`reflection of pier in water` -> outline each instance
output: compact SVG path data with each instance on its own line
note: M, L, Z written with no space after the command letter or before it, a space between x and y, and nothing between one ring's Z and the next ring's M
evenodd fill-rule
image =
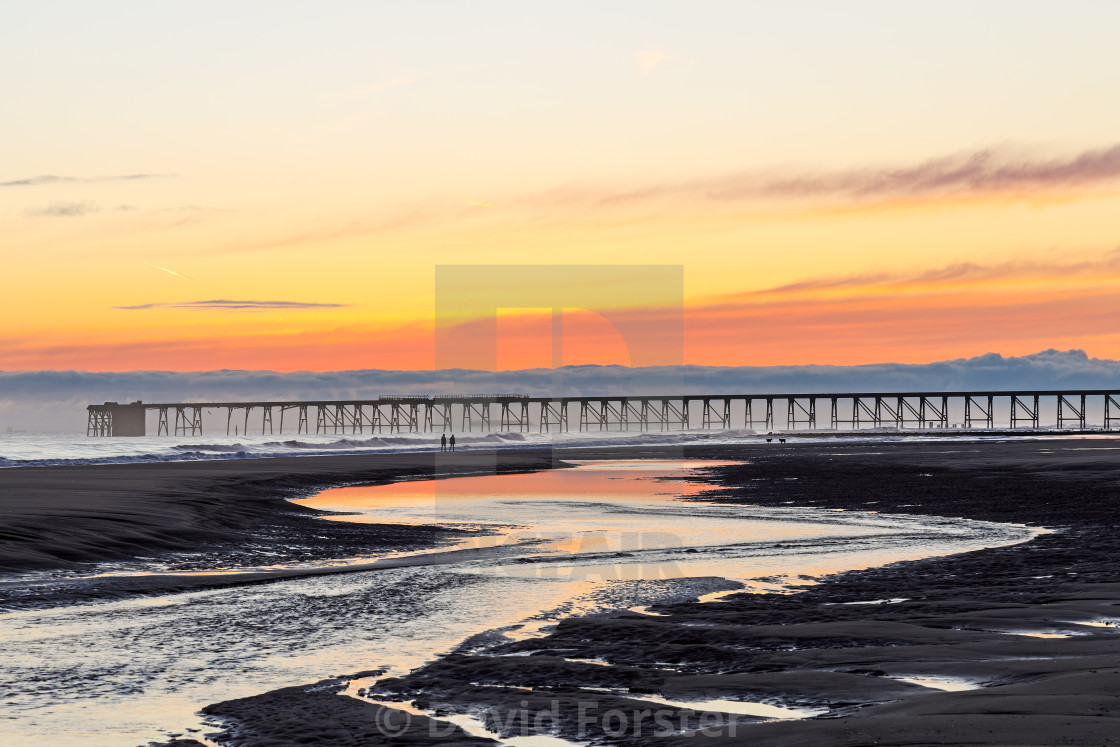
M142 436L147 433L148 413L154 413L156 435L202 435L203 412L224 414L227 436L240 426L242 434L259 425L263 435L283 433L285 424L297 434L339 434L498 431L502 432L629 431L660 431L701 429L826 430L909 429L927 430L1012 428L1082 430L1092 427L1111 429L1120 421L1120 390L1040 390L1032 391L975 391L967 392L724 394L717 395L540 397L523 394L467 395L388 395L364 400L147 403L89 405L87 436Z

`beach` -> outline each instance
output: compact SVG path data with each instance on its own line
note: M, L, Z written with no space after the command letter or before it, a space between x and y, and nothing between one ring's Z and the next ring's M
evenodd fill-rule
M520 453L488 452L370 454L357 456L222 460L31 467L0 470L0 515L5 521L0 533L0 572L65 568L96 561L126 560L166 552L211 549L235 562L248 541L268 541L270 533L287 532L311 536L331 531L332 535L308 548L308 557L337 557L339 553L431 546L439 541L442 532L412 527L364 527L357 533L350 527L312 523L318 513L288 502L331 486L355 483L378 483L443 475L468 474L552 468L552 452L540 450Z
M460 535L445 527L321 521L321 513L290 502L328 487L467 475L543 471L578 461L664 459L723 460L706 471L713 490L685 499L708 505L808 508L1020 524L1050 530L1026 542L827 576L790 593L730 593L711 601L674 603L564 620L544 634L517 639L499 636L439 658L409 673L381 679L360 661L350 673L326 672L318 682L205 706L222 725L222 745L486 743L487 736L434 726L424 715L410 715L406 731L392 736L375 726L425 704L437 704L444 716L486 710L496 738L515 739L536 730L531 715L548 713L536 731L582 743L919 744L1107 744L1120 730L1116 717L1120 684L1120 532L1120 440L1071 438L762 444L476 451L0 469L0 513L5 517L0 567L7 572L80 574L83 562L121 563L161 557L169 570L186 568L201 558L225 569L254 568L241 573L144 575L125 582L81 579L45 601L5 583L5 609L281 581L294 574L362 572L330 560L451 546ZM754 701L815 716L774 720L733 711L726 701ZM644 712L660 701L675 729L662 729ZM288 548L264 564L253 548ZM177 744L205 744L183 736Z

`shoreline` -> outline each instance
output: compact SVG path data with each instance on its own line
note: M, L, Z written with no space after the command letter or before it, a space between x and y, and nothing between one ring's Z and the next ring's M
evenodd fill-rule
M1105 744L1120 728L1120 632L1113 626L1084 626L1091 618L1120 617L1120 459L1120 439L1016 441L789 445L761 449L723 446L569 448L541 450L329 457L36 468L0 471L0 496L11 496L10 475L37 469L59 472L121 468L96 476L114 496L77 511L70 499L46 521L56 533L73 526L97 526L96 508L118 518L155 504L164 518L182 501L179 523L219 547L253 534L253 522L277 521L287 529L345 523L314 521L319 512L298 509L285 498L326 486L479 471L518 471L552 468L567 460L666 458L747 459L747 464L710 468L713 489L695 500L955 516L1060 529L1022 544L832 575L796 594L730 594L715 602L678 604L596 618L567 618L545 637L498 643L480 652L453 654L379 686L377 699L422 699L457 713L483 707L502 717L516 711L520 700L574 702L596 687L598 708L641 707L644 692L683 702L705 698L761 701L782 707L828 709L822 718L761 723L742 717L736 734L612 739L612 744L709 742L762 744L1025 744L1040 743ZM309 736L332 731L336 745L389 743L338 732L339 724L367 724L390 709L341 694L342 679L208 706L204 712L228 721L224 744L253 746L265 738L280 709L299 704L300 724L278 721ZM355 542L436 544L449 540L444 532L397 534L383 525L352 525L373 528ZM901 679L902 675L951 678L985 686L962 692L938 692ZM203 513L232 500L244 503L233 511L238 523L215 529ZM71 489L74 475L39 475L39 492ZM166 538L158 533L145 552L158 552ZM399 744L427 742L420 730ZM578 737L574 724L563 722L560 731ZM1030 632L1071 638L1035 638Z
M225 566L258 565L237 549L249 541L273 542L281 533L292 532L305 536L329 535L309 550L307 559L356 556L368 553L437 547L458 534L441 528L387 525L327 526L313 520L324 513L289 501L331 487L358 483L373 484L428 477L537 470L553 467L551 451L532 450L523 452L416 452L387 454L25 467L0 470L0 574L39 570L74 570L92 563L133 560L167 554L208 551L230 560Z
M834 441L855 443L956 441L1102 439L1120 438L1120 430L1094 426L1086 429L1029 428L955 429L903 429L884 426L880 429L850 430L791 430L777 427L767 432L747 428L697 429L686 431L588 431L580 433L586 439L573 441L533 440L535 436L550 437L557 434L511 433L516 438L498 446L491 446L493 433L480 437L463 434L456 454L502 452L520 453L568 449L605 449L706 447L767 448L780 445L780 439L785 437L792 444ZM315 434L332 440L305 444L312 451L253 452L253 448L281 444L277 436L248 436L246 442L234 441L242 449L235 453L225 450L210 453L201 444L195 452L177 452L177 456L156 451L110 455L75 457L0 458L0 472L33 468L91 467L113 465L212 462L251 462L263 459L271 460L351 457L372 458L440 453L435 432L393 434ZM375 450L370 446L336 450L321 447L352 441L353 437L374 441L399 436L398 441L411 443L398 449ZM87 437L79 433L44 433L36 435L68 436L86 444L107 440ZM109 440L127 446L133 439L123 437ZM168 439L173 449L185 446ZM160 443L158 439L147 443L154 448ZM765 442L769 436L776 444Z

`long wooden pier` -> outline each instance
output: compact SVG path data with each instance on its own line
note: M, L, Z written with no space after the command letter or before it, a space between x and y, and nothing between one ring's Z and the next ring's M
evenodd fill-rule
M226 434L284 434L285 425L296 434L339 434L498 431L502 432L629 431L654 431L743 428L770 431L901 429L935 430L1008 428L1082 430L1093 427L1109 430L1120 423L1120 390L1082 390L733 394L539 397L521 394L443 395L390 395L358 400L146 403L88 405L88 436L144 436L152 419L156 435L198 436L203 434L203 413L222 419Z

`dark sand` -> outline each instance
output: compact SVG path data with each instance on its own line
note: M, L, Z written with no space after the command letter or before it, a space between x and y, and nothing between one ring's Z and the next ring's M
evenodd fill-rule
M81 567L83 563L150 557L170 551L211 552L228 567L257 565L262 561L254 549L285 549L287 539L297 539L303 546L295 556L275 559L282 562L359 556L372 551L403 550L433 546L453 534L436 528L386 525L352 525L314 520L323 513L288 502L332 485L371 484L431 476L530 470L553 467L552 453L545 450L512 453L480 452L391 454L348 456L14 468L0 470L0 572ZM200 558L192 556L184 565L197 563Z
M713 481L724 487L705 498L729 503L815 506L1015 522L1059 529L1022 545L904 563L832 577L795 595L737 595L720 602L660 607L660 615L621 614L563 621L551 635L445 657L402 678L379 682L377 697L437 704L449 711L489 708L490 722L506 734L522 734L524 714L557 707L558 717L541 728L611 744L739 743L757 745L1120 744L1120 629L1082 624L1120 616L1120 440L1075 440L917 443L606 449L408 455L0 470L0 509L5 519L0 563L6 568L67 567L84 560L126 558L194 548L199 544L252 558L251 545L306 532L314 514L281 501L325 485L370 482L449 472L548 468L557 459L680 457L747 458L751 464L712 468ZM225 720L224 745L484 743L456 733L430 738L429 724L413 716L409 732L390 738L375 727L387 709L337 692L342 685L328 682L208 706L207 713ZM712 726L709 733L662 736L651 716L629 718L625 735L605 731L609 709L631 714L664 707L641 698L651 694L677 701L718 698L827 710L820 718L774 722L742 716L710 721L672 707L672 725ZM337 524L344 551L308 544L309 557L355 556L377 548L413 548L448 540L442 530L314 522L315 532ZM940 677L965 678L981 686L967 692L940 692L895 678ZM1070 634L1068 638L1032 638L1027 633Z

